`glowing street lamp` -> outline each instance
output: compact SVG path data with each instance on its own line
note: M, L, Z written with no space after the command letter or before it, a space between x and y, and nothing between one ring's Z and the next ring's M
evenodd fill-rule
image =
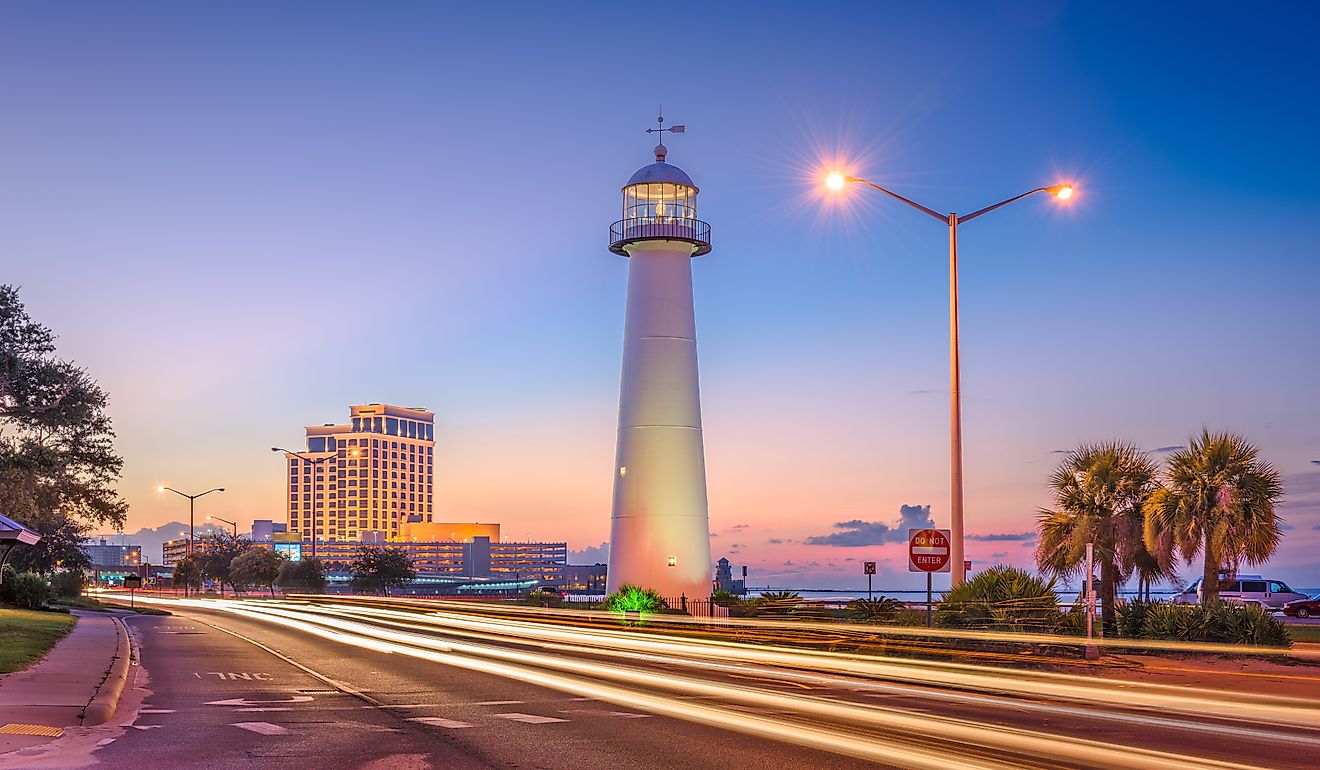
M171 492L189 499L190 505L189 527L187 549L187 556L191 556L193 551L194 531L195 500L200 497L204 496L213 492L224 492L225 488L215 488L196 494L188 494L167 486L158 486L157 493Z
M237 538L237 523L217 516L209 515L207 517L208 520L215 520L230 525L233 529L233 534L234 538Z
M313 458L299 452L278 447L270 447L270 452L283 452L287 455L298 457L314 466L319 466L327 461L338 458L338 452L319 458ZM315 560L316 556L317 535L316 531L319 507L316 501L318 498L315 493L315 483L313 483L313 493L311 536L311 549L310 558ZM357 457L359 450L353 450L352 456ZM313 472L313 479L315 476L315 472L316 468ZM285 521L288 522L288 516Z
M942 222L949 228L950 290L950 394L951 406L950 463L950 559L952 563L951 584L956 587L965 580L962 444L960 377L957 252L957 229L959 225L1014 202L1038 193L1047 193L1062 201L1069 201L1074 195L1074 187L1069 183L1037 188L965 215L940 213L867 180L835 172L825 177L825 186L832 191L841 191L850 183L864 184Z

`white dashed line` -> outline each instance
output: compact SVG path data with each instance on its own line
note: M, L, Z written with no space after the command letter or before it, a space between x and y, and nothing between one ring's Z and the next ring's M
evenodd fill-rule
M242 729L268 736L277 735L285 735L290 732L284 727L267 722L239 722L231 725Z
M562 722L566 722L569 720L515 712L513 713L495 714L491 716L531 724L538 724Z
M139 710L139 714L167 714L176 713L176 711L172 709L164 709L144 708Z
M410 718L407 720L450 729L469 728L474 727L474 725L466 722L446 719L438 717L419 717L415 718Z

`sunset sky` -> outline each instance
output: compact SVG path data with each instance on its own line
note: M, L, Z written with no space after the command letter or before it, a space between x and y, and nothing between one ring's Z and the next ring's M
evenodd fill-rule
M826 169L863 175L939 210L969 211L1043 184L1074 181L1079 195L1066 207L1040 195L969 224L961 231L968 552L975 565L1031 563L1035 517L1058 453L1088 439L1125 438L1161 457L1204 426L1245 433L1286 476L1286 542L1265 572L1302 586L1320 586L1314 555L1320 546L1320 203L1315 8L1300 5L1242 15L1233 4L1168 5L773 3L459 5L405 3L7 4L0 8L0 281L18 285L31 314L60 334L60 352L88 368L108 391L124 466L129 532L187 518L186 500L154 493L161 482L187 490L226 486L197 509L240 521L283 517L282 463L267 448L300 444L304 425L344 421L351 403L386 402L436 411L437 519L502 523L505 537L566 540L578 550L607 540L627 263L606 250L624 181L650 159L657 108L689 131L668 141L670 157L702 186L698 215L712 224L714 251L694 264L713 551L776 586L864 586L860 560L881 561L880 586L916 587L905 569L906 519L948 523L947 243L939 223L860 188L830 199L819 184Z

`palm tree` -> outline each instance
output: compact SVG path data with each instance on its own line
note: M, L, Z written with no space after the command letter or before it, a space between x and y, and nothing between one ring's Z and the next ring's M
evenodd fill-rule
M1167 532L1174 548L1190 564L1199 552L1203 556L1202 603L1211 605L1218 601L1220 569L1235 572L1241 564L1254 565L1264 562L1275 552L1282 535L1281 521L1276 514L1276 505L1284 490L1280 474L1270 463L1259 459L1258 449L1241 436L1229 433L1211 433L1205 429L1190 441L1188 446L1170 455L1164 484L1145 503L1144 538L1153 547Z
M1132 444L1117 440L1082 445L1068 454L1050 476L1049 485L1054 498L1055 510L1041 510L1038 519L1041 537L1036 552L1036 560L1042 570L1057 577L1068 577L1083 568L1087 544L1092 542L1095 561L1100 565L1099 593L1104 627L1114 628L1117 590L1135 568L1139 557L1146 553L1142 541L1142 506L1149 495L1158 488L1155 463L1142 451Z

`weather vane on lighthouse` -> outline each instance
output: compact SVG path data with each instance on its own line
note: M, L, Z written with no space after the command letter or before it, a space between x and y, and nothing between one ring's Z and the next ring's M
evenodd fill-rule
M660 134L659 143L655 149L655 153L657 162L664 162L667 151L663 142L663 134L667 132L673 134L685 133L686 126L682 124L676 124L666 128L664 125L663 111L661 107L661 113L657 120L660 127L646 129L646 134L656 133Z

